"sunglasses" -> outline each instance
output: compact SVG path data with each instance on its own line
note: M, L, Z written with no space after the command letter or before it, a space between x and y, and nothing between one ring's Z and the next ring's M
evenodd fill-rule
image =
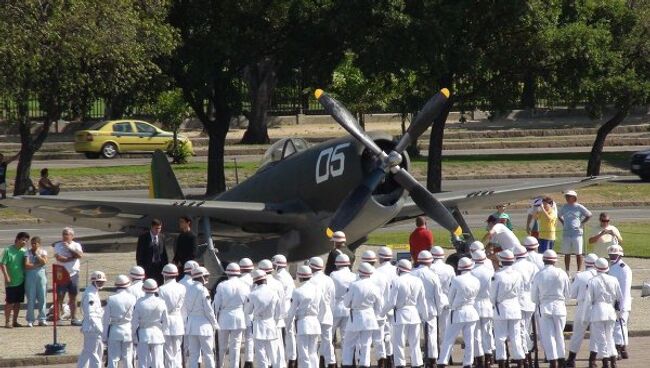
M608 222L611 220L607 219L600 219L601 222Z

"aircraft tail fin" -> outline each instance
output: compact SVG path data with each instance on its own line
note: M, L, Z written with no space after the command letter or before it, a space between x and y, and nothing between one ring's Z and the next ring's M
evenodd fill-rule
M173 171L164 152L157 150L153 153L150 170L149 197L151 198L174 199L184 199L185 197Z

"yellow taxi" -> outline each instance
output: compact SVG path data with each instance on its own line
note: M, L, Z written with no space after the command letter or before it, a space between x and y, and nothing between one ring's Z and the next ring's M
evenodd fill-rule
M108 159L116 157L119 153L140 152L152 152L158 149L165 151L172 147L173 141L173 133L161 129L147 122L136 120L110 120L96 123L87 130L81 130L75 133L74 146L76 152L84 153L87 158L97 158L101 156ZM183 142L193 155L192 143L186 136L178 135L179 142Z

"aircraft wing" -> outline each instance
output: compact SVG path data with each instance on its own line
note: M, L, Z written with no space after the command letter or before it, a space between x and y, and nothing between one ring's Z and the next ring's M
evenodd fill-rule
M463 210L494 207L498 203L509 203L527 199L532 199L546 193L559 192L571 189L575 189L613 180L617 176L600 176L580 179L561 179L550 181L538 181L506 186L496 187L492 189L469 190L445 192L434 194L439 201L448 208L452 208L456 207ZM409 199L395 218L394 222L416 217L423 214L421 210Z

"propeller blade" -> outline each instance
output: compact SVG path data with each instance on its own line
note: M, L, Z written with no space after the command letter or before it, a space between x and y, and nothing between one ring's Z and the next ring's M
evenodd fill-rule
M428 101L417 115L415 119L411 124L394 149L396 152L401 153L414 141L415 141L426 131L428 127L432 125L434 119L442 112L446 105L450 95L448 88L443 88Z
M416 180L405 170L401 169L397 171L393 170L394 174L394 179L408 191L415 204L429 217L456 236L462 236L462 230L458 223L445 206L440 203L431 193Z
M362 131L358 123L351 113L338 101L324 92L323 90L317 89L314 94L316 98L328 113L346 130L375 154L382 157L386 155L380 147Z
M364 180L361 184L346 196L332 218L327 232L328 237L331 237L335 231L343 230L359 213L370 197L371 197L372 193L382 181L386 174L381 168L375 168Z

